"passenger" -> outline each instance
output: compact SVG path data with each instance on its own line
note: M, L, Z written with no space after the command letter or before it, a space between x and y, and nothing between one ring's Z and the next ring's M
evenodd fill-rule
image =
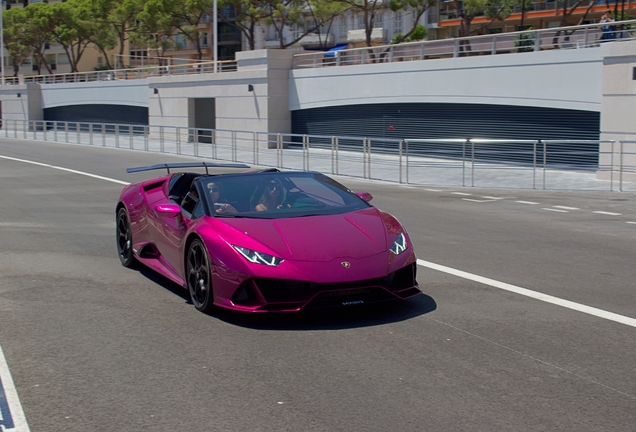
M256 211L263 211L283 208L283 203L285 196L284 189L279 179L270 179L267 183L264 191L255 208ZM286 207L290 207L288 204Z
M210 200L213 208L216 213L237 213L237 210L222 196L221 185L213 182L208 183L207 187L209 191Z

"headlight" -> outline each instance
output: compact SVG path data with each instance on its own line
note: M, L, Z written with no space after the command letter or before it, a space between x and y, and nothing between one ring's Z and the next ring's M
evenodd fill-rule
M396 240L391 247L390 250L392 252L396 255L400 254L406 250L408 245L407 246L406 238L403 233L400 233L400 234Z
M270 266L277 266L283 262L282 258L277 257L245 248L239 246L233 245L234 248L251 263L262 264Z

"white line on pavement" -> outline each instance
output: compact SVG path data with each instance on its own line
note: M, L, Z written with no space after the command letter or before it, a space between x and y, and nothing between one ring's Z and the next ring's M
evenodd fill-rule
M537 205L540 203L535 202L525 201L514 201L517 203L532 205Z
M636 224L636 222L632 221L628 221L625 223L630 224Z
M620 213L609 212L601 211L593 211L593 213L605 215L618 216L623 215Z
M484 196L482 196L482 198L490 200L501 200L504 198L500 197Z
M423 190L434 192L441 192L444 190L432 189L427 188Z
M487 200L480 200L468 198L462 198L462 200L473 202L481 203L488 202L492 202L497 201L493 199Z
M555 212L559 212L566 213L569 211L565 210L562 210L554 208L542 208L542 210L552 211Z
M124 185L128 185L130 183L110 178L84 172L57 166L42 163L0 155L0 158L15 161L46 167L59 170L90 177L111 182Z
M4 396L4 398L8 406L8 412L0 411L0 430L4 432L29 432L29 427L25 416L5 358L1 346L0 348L0 397Z
M468 196L472 195L471 193L455 192L450 192L453 194L457 195Z
M576 207L560 206L552 206L555 208L567 210L578 210L580 209Z
M517 286L473 274L452 268L419 259L417 259L417 264L421 266L487 285L496 288L511 292L535 299L591 315L608 320L634 327L636 328L636 319L570 301Z

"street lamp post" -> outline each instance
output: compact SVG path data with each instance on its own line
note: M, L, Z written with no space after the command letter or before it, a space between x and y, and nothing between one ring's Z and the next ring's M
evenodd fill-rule
M3 29L3 18L4 0L0 0L0 44L1 78L1 85L4 86L5 84L5 63L4 52Z
M217 73L218 51L218 28L217 5L217 0L214 0L213 5L213 26L214 42L213 49L214 73Z

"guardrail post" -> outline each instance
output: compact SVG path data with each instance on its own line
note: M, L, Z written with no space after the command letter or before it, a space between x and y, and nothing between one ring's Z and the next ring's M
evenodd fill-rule
M47 133L48 121L44 121L43 124L43 133L44 141L48 141L47 137Z
M613 183L614 163L614 148L615 140L612 140L610 146L610 191L613 192ZM600 148L600 143L599 146Z
M399 168L399 183L402 184L402 160L403 144L403 140L400 140L398 146L399 156L398 160Z
M465 185L465 173L466 149L466 142L465 140L462 144L462 187L466 186Z
M149 126L144 125L144 147L145 151L149 151Z
M536 172L537 154L537 147L538 141L535 141L533 145L533 189L536 189Z
M390 48L389 46L389 62L391 63L393 62L394 48L392 45Z
M177 154L181 154L181 144L180 131L180 127L177 127L176 130L176 134Z
M54 134L54 141L57 142L57 121L55 121L53 122Z
M474 173L475 163L475 159L474 142L470 140L469 141L471 144L471 187L474 187Z
M164 126L159 126L160 138L160 152L163 153L165 152L164 135Z
M237 136L236 131L232 131L232 161L235 162L237 161Z
M491 55L496 55L497 49L497 40L496 36L494 37L493 38L493 44L492 46Z
M93 146L93 124L91 123L89 123L89 145Z
M217 157L217 147L216 130L215 128L212 132L212 150L213 158L216 159Z
M28 122L29 124L28 120L24 122L23 127L24 139L27 139L27 135L28 125L29 127Z
M258 165L258 136L257 132L254 131L253 134L253 153L254 151L253 158L253 163L256 165Z
M105 125L103 122L101 125L102 143L102 147L106 147L106 134Z
M453 57L455 58L458 57L459 47L459 43L458 39L454 39L453 53Z
M80 130L80 123L78 122L76 122L76 126L77 142L79 144L81 143Z
M131 125L130 124L128 129L129 131L129 147L130 149L134 149L134 143L133 126Z
M623 190L623 161L624 147L624 143L621 139L619 147L620 150L619 159L620 166L619 167L620 170L619 173L619 191L622 192Z
M115 147L118 148L119 148L119 125L117 124L115 124Z
M546 182L546 178L547 158L547 143L543 141L543 188L545 191Z
M64 122L65 136L65 142L69 142L69 133L68 122Z
M277 147L277 166L278 168L282 168L282 136L279 132L276 137L277 141L276 143Z
M309 139L307 135L303 135L303 170L305 171L309 171Z
M33 135L33 139L36 140L37 138L37 121L33 121L32 124Z
M408 185L409 181L409 141L407 140L405 141L406 149L406 182Z
M194 156L197 157L198 157L198 142L199 140L198 129L195 128L194 133L194 141L193 146L194 144Z
M536 31L534 37L534 51L540 51L540 35L538 31Z

